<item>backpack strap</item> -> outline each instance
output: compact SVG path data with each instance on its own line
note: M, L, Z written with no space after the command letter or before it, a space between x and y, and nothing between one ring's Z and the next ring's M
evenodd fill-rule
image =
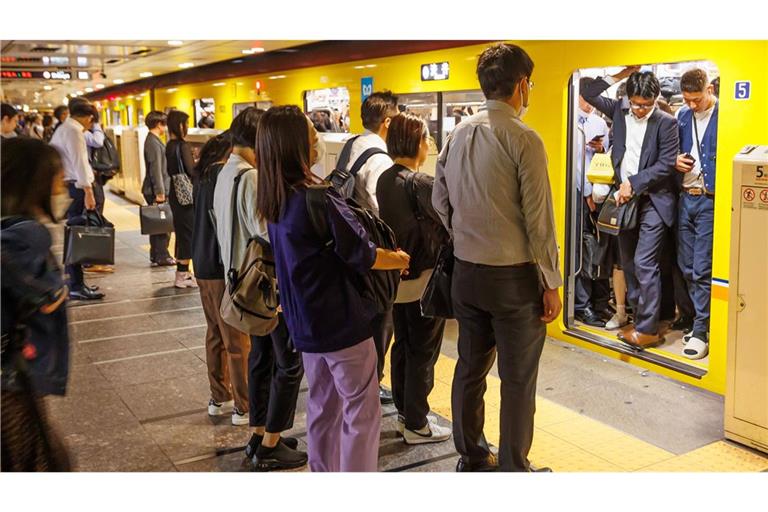
M324 245L327 247L333 243L333 239L331 235L327 220L327 194L328 186L321 186L313 185L306 188L306 206L311 224L314 231L322 240L325 240Z
M417 220L421 221L425 218L419 206L418 201L418 195L415 182L416 174L415 172L407 172L404 179L405 183L405 190L412 210Z
M367 161L371 157L376 154L387 154L387 152L379 148L375 147L372 147L365 150L357 159L353 165L349 172L352 176L356 176L359 171Z
M232 266L233 259L235 236L235 232L238 216L237 204L238 195L237 195L241 179L244 174L256 169L252 168L241 170L236 176L235 175L231 199L232 209L232 216L231 231L229 268L227 274L229 278L229 282L232 286L237 280L237 270Z
M358 135L346 141L343 147L336 164L335 168L345 172L350 159L351 151L354 141L360 136Z

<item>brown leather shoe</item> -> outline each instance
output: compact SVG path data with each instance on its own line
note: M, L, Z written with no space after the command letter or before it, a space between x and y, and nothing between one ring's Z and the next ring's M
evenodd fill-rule
M628 331L623 331L618 334L618 338L622 341L635 347L641 349L649 348L659 344L664 340L659 335L653 334L655 335L641 333L634 328Z

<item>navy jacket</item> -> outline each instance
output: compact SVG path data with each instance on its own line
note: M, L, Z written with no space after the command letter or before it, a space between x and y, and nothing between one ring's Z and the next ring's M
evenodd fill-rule
M638 174L629 178L633 191L637 196L647 194L666 225L671 227L675 224L678 187L675 165L679 147L677 120L657 107L650 116L642 146ZM606 115L611 117L613 122L613 143L611 157L615 173L615 181L617 185L621 183L620 166L626 151L626 126L625 117L629 110L629 101L626 97L621 100L611 99L600 95L610 86L604 79L600 78L593 81L580 91L582 98Z
M699 152L704 180L707 191L714 193L715 191L717 138L717 128L719 109L719 100L715 106L705 132L699 134L701 146ZM694 143L695 138L693 128L693 111L686 106L679 111L678 117L680 148L680 153L690 153ZM683 173L677 173L678 183L682 185L683 177Z

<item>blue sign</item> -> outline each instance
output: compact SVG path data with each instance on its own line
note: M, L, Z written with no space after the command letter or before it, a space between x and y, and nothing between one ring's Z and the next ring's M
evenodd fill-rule
M735 100L749 100L751 93L751 81L737 81L735 84Z
M362 102L364 102L368 96L370 96L373 92L373 77L361 77L361 82Z

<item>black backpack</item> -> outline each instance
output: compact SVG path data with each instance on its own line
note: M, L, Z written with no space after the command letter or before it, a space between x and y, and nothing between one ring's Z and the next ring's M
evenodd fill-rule
M370 270L365 276L361 276L358 287L364 300L374 305L377 313L383 313L391 309L395 299L400 279L400 272L396 270L389 271L375 270ZM314 230L322 240L326 240L325 244L327 248L334 242L327 221L327 194L337 194L330 185L308 186L306 196L306 207ZM389 226L371 211L358 205L353 199L347 197L346 202L348 206L367 233L372 243L378 248L396 250L397 246L394 233Z
M349 170L347 170L353 143L360 136L358 135L348 140L345 144L340 154L334 169L325 179L336 191L344 200L354 197L355 179L358 172L371 156L378 154L387 154L387 152L379 148L370 148L364 151L357 159Z
M92 148L90 154L90 163L92 168L104 177L108 179L114 176L120 169L120 162L118 153L116 148L110 137L105 135L103 147L97 148Z

